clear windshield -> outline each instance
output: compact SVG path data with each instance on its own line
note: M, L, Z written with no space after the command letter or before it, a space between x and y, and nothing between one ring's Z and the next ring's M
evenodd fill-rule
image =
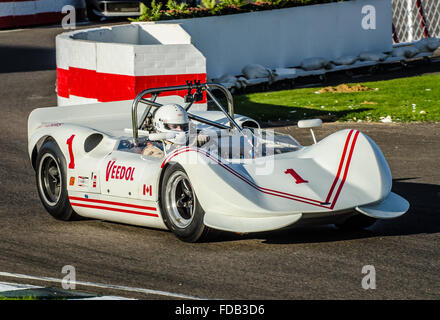
M244 129L241 134L237 131L219 130L208 132L209 138L208 142L200 147L206 150L213 154L216 154L225 159L251 159L297 151L301 146L294 138L289 135L278 133L272 130L256 129ZM205 132L201 132L199 135L208 134Z

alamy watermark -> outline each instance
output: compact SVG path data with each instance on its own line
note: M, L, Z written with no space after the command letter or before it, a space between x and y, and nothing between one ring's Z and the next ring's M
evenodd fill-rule
M76 11L74 6L70 5L65 5L64 7L63 5L62 12L63 14L67 14L63 17L61 24L63 29L76 29Z
M366 274L362 279L361 284L363 289L367 290L372 289L376 289L376 271L374 266L372 265L364 265L362 268L362 274Z
M363 16L361 21L361 25L364 30L375 30L376 28L376 8L372 5L366 5L362 7L362 11L361 11Z
M76 270L74 266L70 265L67 265L63 266L61 271L63 274L67 274L63 277L61 284L63 289L68 290L75 290L76 288Z

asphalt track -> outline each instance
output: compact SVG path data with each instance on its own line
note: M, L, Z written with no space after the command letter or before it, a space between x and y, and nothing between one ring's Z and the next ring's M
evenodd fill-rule
M361 232L342 233L332 226L304 227L290 230L249 235L222 234L209 243L189 244L177 240L170 232L92 220L63 223L54 219L43 209L36 191L34 173L27 156L27 117L34 108L56 105L54 36L63 30L55 27L41 27L14 31L0 32L0 151L0 281L59 286L58 282L6 277L4 272L56 279L63 279L62 266L75 265L77 280L83 283L76 288L95 293L149 299L173 299L174 296L160 295L157 291L207 298L240 299L440 299L440 124L368 124L342 123L326 124L315 132L318 139L343 128L359 129L374 139L388 159L394 178L393 191L405 197L411 204L410 212L399 219L379 222L369 229ZM361 285L364 265L374 265L376 272L376 289L364 290ZM279 129L292 133L302 144L311 144L311 138L308 131L292 127ZM125 291L115 288L88 286L86 282L149 289L143 292Z

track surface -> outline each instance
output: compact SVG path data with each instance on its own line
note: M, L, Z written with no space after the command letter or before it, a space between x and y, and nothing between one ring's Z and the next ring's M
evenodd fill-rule
M0 149L2 153L0 167L0 271L58 278L62 278L61 268L66 265L75 265L77 280L159 290L207 298L238 299L440 299L440 172L439 168L440 148L440 124L326 124L315 132L318 139L343 128L356 128L371 136L381 148L389 162L394 178L393 190L409 200L411 205L410 213L396 220L379 222L368 230L354 233L342 233L331 226L324 226L242 236L233 234L224 234L209 243L189 244L179 241L169 232L92 220L65 223L53 219L46 213L37 196L34 174L27 156L27 117L34 108L56 105L55 82L56 78L54 36L64 30L53 26L0 33L0 128ZM149 299L165 298L161 295L123 292L114 290L78 286L91 292ZM377 277L375 290L364 290L361 286L363 265L374 265ZM291 127L278 129L290 132L303 144L311 144L311 138L307 131ZM0 281L14 281L42 285L40 281L12 279L0 276Z

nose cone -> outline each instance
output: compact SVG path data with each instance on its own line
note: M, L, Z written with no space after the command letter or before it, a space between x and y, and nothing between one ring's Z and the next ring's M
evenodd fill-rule
M380 149L373 140L366 135L358 131L353 131L353 137L347 151L348 155L344 170L345 178L345 186L341 193L339 202L335 205L335 209L341 208L349 206L373 203L385 199L391 191L392 179L390 168L383 154Z
M314 189L320 195L323 202L334 210L343 210L355 208L356 206L374 203L385 198L391 190L392 179L390 170L387 161L379 148L373 140L361 132L352 129L339 131L311 146L303 149L298 156L303 159L308 159L318 166L307 173L309 187Z

